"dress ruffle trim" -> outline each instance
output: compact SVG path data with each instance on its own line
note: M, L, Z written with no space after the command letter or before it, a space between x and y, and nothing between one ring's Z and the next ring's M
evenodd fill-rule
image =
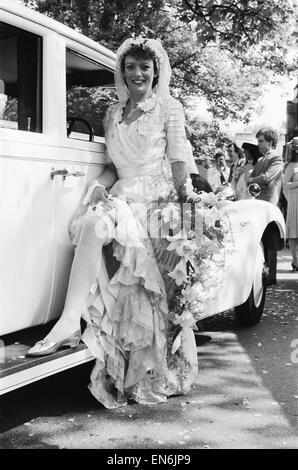
M90 392L107 408L113 408L124 405L128 397L144 404L150 404L164 402L167 396L165 382L167 374L166 356L167 352L166 331L166 319L168 311L164 285L161 275L155 262L150 240L136 246L126 245L125 240L115 239L114 244L114 255L120 263L120 267L112 279L106 283L106 291L112 300L109 304L104 293L105 289L101 286L103 271L99 272L96 289L89 295L87 307L84 317L88 324L83 336L84 341L96 358L96 363L91 375Z

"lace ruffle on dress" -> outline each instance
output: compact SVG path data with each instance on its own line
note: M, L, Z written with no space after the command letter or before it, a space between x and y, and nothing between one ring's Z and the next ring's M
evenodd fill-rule
M96 234L101 237L103 225L110 234L105 243L113 242L113 253L119 264L119 268L110 280L108 275L105 260L101 258L97 277L90 291L83 316L87 323L82 339L96 358L89 387L93 395L107 408L114 408L126 404L128 397L142 404L153 404L165 401L170 394L184 393L189 390L197 370L195 336L183 339L182 346L190 358L190 365L184 380L169 369L167 359L167 321L168 309L166 288L162 273L158 266L143 214L137 213L136 202L149 207L162 192L167 194L172 188L164 176L165 154L169 161L187 161L183 111L180 104L172 98L164 100L153 96L147 104L147 108L140 118L128 125L121 122L124 102L111 106L107 112L105 122L107 153L107 162L115 165L119 178L109 193L115 197L109 204L99 203L94 213L89 206L86 213L79 218L73 229L73 243L77 245L85 219L93 217Z

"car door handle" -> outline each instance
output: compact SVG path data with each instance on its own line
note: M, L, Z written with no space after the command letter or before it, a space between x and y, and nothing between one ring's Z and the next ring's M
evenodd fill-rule
M55 176L59 175L63 177L62 178L64 181L68 176L81 177L85 176L85 173L83 172L78 171L70 172L66 169L60 170L54 170L54 168L52 168L50 175L51 179L53 180Z

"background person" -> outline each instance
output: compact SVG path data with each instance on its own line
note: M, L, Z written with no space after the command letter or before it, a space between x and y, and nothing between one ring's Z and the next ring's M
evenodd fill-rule
M221 186L228 182L229 174L229 169L227 165L224 153L221 151L217 151L214 156L213 162L212 166L208 169L207 174L207 180L212 188L213 192L218 192L221 188Z
M247 184L255 183L259 184L261 191L257 199L268 201L277 206L280 195L282 182L283 161L281 156L276 153L276 148L278 140L278 135L274 129L270 128L262 128L257 132L256 137L258 141L258 146L261 156L254 167Z
M283 181L283 191L288 203L287 210L286 223L287 237L289 241L289 244L292 257L292 267L293 271L298 271L298 137L294 137L291 142L291 147L285 169Z
M231 163L229 176L228 181L231 185L235 193L236 199L241 199L244 191L243 188L243 181L245 169L245 156L243 151L234 141L227 146L227 150Z
M241 179L243 184L243 186L241 189L241 195L240 199L248 199L251 197L248 190L247 183L251 173L259 157L261 156L257 145L251 143L245 142L241 146L244 152L246 162L244 171L243 176Z
M244 152L248 166L249 164L250 166L251 171L256 164L261 155L258 146L254 144L246 142L242 143L242 148Z
M248 184L257 183L260 187L260 193L257 197L257 199L267 201L275 205L278 205L281 191L282 183L283 161L281 156L276 153L276 148L278 140L278 134L274 129L265 127L259 130L256 135L259 150L262 156L258 160L248 180ZM269 268L269 275L267 281L268 285L275 284L276 280L277 252L276 250L267 249L265 253L265 258ZM273 240L269 240L272 244Z

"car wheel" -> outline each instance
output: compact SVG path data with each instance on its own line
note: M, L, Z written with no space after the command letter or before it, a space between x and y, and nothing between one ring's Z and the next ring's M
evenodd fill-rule
M252 326L258 323L262 315L264 307L266 295L266 284L267 286L266 278L268 270L265 260L263 244L261 243L258 250L256 262L256 269L255 276L251 291L249 296L247 300L242 304L234 308L237 320L241 326Z

